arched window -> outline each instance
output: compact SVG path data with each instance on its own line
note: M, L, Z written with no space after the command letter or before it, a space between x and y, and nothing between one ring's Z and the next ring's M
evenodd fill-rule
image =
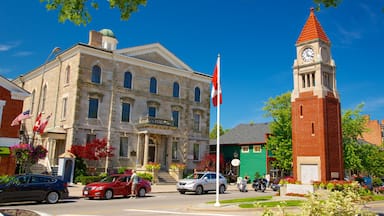
M174 82L173 85L173 97L178 98L179 98L180 93L179 90L179 84L176 82Z
M152 93L156 94L157 92L157 82L156 78L152 77L150 80L150 93Z
M132 87L132 76L131 72L128 71L124 73L124 84L123 82L124 88L126 88L131 89Z
M196 102L200 102L200 89L201 88L197 87L195 89L195 93L194 97L195 95L194 100Z
M44 111L45 107L46 97L47 89L47 85L44 85L43 89L42 90L42 102L41 111Z
M68 84L70 80L70 71L71 69L69 64L66 68L65 75L65 84Z
M94 83L99 83L100 85L101 81L101 69L98 65L94 65L96 66L93 66L92 71L91 82Z

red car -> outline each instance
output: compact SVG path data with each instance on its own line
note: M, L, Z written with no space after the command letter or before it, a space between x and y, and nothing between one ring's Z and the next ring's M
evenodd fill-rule
M132 174L114 174L104 178L98 182L91 183L86 185L83 189L83 197L91 199L97 198L110 199L116 196L122 196L127 197L131 195L131 184L128 183ZM146 194L151 192L151 184L149 181L139 178L139 182L137 188L136 195L143 198Z

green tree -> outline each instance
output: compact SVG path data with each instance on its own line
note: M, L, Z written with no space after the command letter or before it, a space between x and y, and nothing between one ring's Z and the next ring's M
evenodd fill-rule
M290 103L291 93L287 92L274 98L269 98L262 110L266 111L265 117L272 117L273 120L270 127L272 135L268 138L267 143L267 148L273 155L276 160L272 161L272 167L282 170L282 174L288 172L292 170L292 147L291 108L291 101Z
M216 139L217 137L217 125L216 123L210 132L209 136L211 140L212 139ZM222 127L220 124L219 128L219 132L220 136L224 134L226 132Z
M344 167L350 174L358 172L363 169L363 164L361 156L361 147L358 140L366 130L366 119L361 113L364 104L360 104L353 110L347 110L343 113L342 118L342 138L344 153Z
M89 11L90 8L98 9L99 5L97 0L90 0L92 1L84 0L40 0L41 3L46 2L46 10L59 10L58 20L63 23L67 20L77 25L81 24L86 25L93 19ZM123 20L128 20L131 14L132 13L137 11L140 5L146 5L147 0L108 0L109 6L112 9L116 9L116 8L120 10L120 18Z

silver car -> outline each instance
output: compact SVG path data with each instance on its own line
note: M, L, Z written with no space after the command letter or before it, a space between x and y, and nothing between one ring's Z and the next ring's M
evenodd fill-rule
M203 193L207 193L210 191L216 191L216 173L214 172L198 172L193 174L192 174L187 177L184 179L179 180L179 181L176 186L176 187L180 194L184 194L187 192L194 192L199 195ZM227 187L227 180L220 173L219 184L219 193L223 193L226 191Z

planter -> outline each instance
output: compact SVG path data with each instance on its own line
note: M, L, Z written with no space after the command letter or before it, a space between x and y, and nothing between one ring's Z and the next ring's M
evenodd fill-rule
M286 196L286 194L300 194L305 195L309 193L313 193L314 191L314 189L313 185L292 184L291 184L285 184L280 187L280 196Z
M169 171L168 171L171 176L177 181L183 178L183 169L169 169Z

